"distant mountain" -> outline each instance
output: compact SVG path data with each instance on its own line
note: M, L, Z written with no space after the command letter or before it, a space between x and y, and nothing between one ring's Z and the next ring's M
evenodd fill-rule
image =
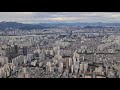
M0 30L14 29L27 30L35 29L39 29L50 28L46 26L41 24L41 25L30 24L26 24L14 22L8 22L2 21L4 22L0 22Z
M3 21L4 22L0 22L0 29L4 29L2 30L9 28L15 28L13 29L17 28L21 28L20 27L25 25L21 23L12 22L9 22Z
M86 28L106 28L103 26L85 26L87 27L83 27Z
M120 27L120 23L100 23L102 22L94 23L78 23L80 22L76 23L46 23L32 24L26 24L15 22L10 22L2 21L4 22L0 22L0 30L4 30L15 29L25 30L40 29L45 29L52 28L56 28L64 26L74 27L73 26L79 27L90 28L100 28L107 27L111 27L115 26L116 27Z
M70 24L66 23L46 23L32 24L26 24L15 22L10 22L2 21L4 22L0 22L0 30L4 30L15 29L26 30L39 29L44 29L53 28L57 28L61 26L73 26L76 24L74 23L68 23Z

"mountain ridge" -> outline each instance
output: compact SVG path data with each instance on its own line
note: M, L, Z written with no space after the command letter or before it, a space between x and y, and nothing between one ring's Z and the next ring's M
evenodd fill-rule
M91 27L95 28L93 27L104 27L108 26L112 27L115 26L120 27L120 23L104 23L100 22L94 23L83 23L79 22L75 23L77 22L73 23L44 23L32 24L28 24L16 22L11 22L3 21L1 22L0 23L0 30L16 29L25 30L40 29L41 29L56 28L62 26L70 26L68 27L72 26L87 27L87 28Z

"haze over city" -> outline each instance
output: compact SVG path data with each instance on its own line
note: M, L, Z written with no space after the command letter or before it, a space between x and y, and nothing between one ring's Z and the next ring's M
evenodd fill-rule
M119 23L120 21L120 13L118 12L0 12L0 22L3 21L15 22L28 23L49 23L58 22L56 23L63 22L69 23L73 22L71 23L76 22L86 22L93 23L98 22L111 23L115 22Z
M0 78L120 78L120 12L0 12Z

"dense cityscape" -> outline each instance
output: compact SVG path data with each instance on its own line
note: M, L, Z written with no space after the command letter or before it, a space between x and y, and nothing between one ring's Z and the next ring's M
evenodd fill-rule
M118 27L93 28L85 28L75 27L69 28L69 26L64 27L36 30L5 30L1 30L0 33L0 68L0 78L119 78L120 76L120 28Z
M65 12L0 12L1 19L0 20L0 78L120 78L120 21L120 13L110 12L107 13L103 12Z

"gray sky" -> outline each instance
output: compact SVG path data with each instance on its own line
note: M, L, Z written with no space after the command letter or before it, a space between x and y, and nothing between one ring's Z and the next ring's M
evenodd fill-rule
M105 22L109 23L116 22L120 22L120 12L0 12L0 22L3 21L12 21L24 23L40 23L55 22Z

